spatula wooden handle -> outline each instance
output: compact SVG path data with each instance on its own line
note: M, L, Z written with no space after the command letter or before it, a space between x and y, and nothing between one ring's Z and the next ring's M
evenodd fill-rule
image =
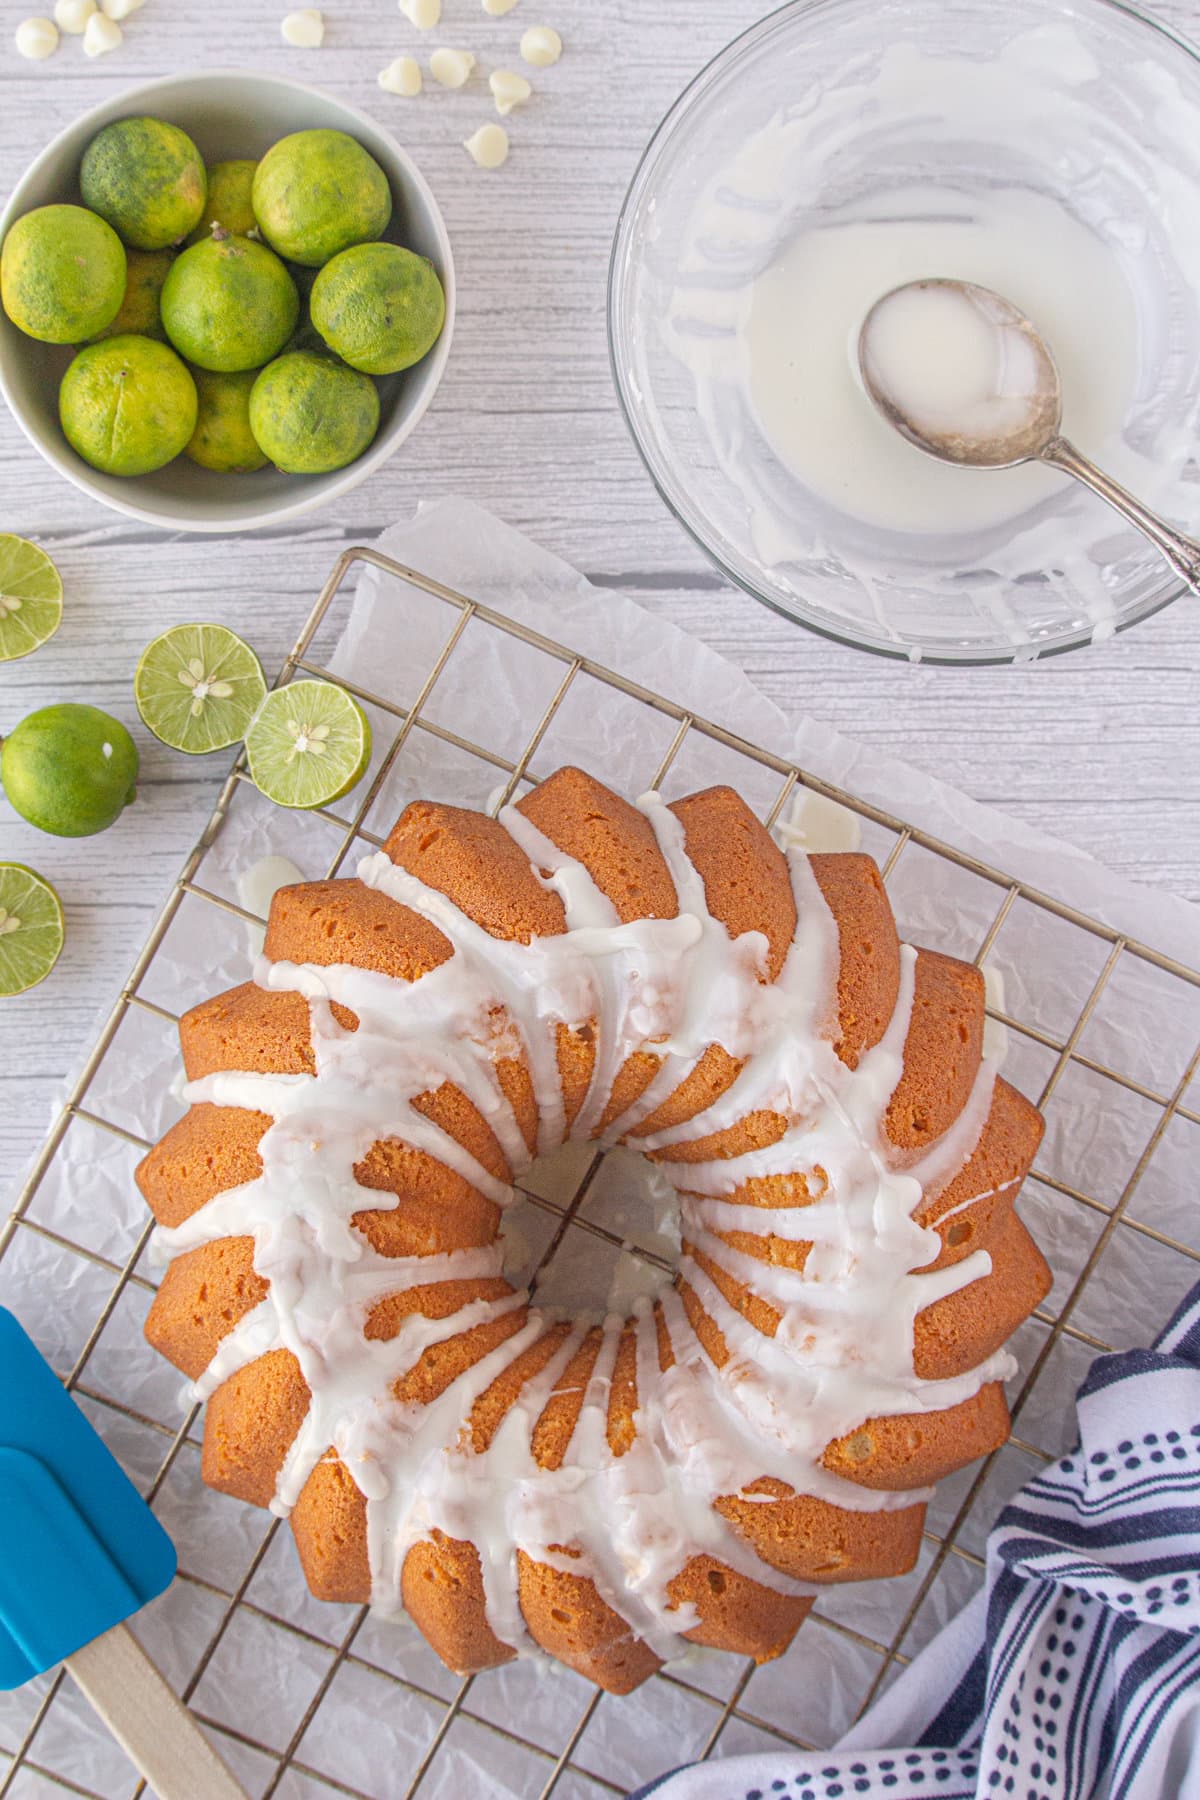
M244 1791L199 1729L198 1724L125 1625L118 1624L67 1658L67 1667L97 1714L102 1718L160 1800L248 1800Z

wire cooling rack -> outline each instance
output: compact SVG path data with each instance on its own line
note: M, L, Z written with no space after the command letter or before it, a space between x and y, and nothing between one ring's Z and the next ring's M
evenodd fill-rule
M469 1680L449 1676L406 1626L377 1627L364 1610L319 1606L306 1597L280 1523L199 1488L197 1413L122 1401L121 1358L103 1353L142 1317L156 1281L144 1258L151 1224L133 1226L123 1255L46 1221L38 1206L69 1132L86 1129L135 1160L150 1140L121 1122L105 1093L122 1026L138 1014L167 1034L176 1014L152 998L154 962L185 907L215 908L251 923L255 916L206 880L206 863L231 808L252 803L253 787L237 761L0 1235L0 1262L33 1243L66 1293L80 1258L96 1308L84 1319L65 1381L127 1460L180 1542L181 1569L156 1641L150 1611L138 1620L213 1740L253 1793L312 1799L332 1794L379 1800L508 1793L573 1800L618 1793L678 1761L755 1748L793 1746L798 1758L833 1741L981 1581L985 1529L1000 1502L1065 1443L1072 1369L1116 1343L1141 1342L1160 1320L1132 1319L1127 1338L1103 1329L1120 1308L1094 1299L1131 1256L1152 1259L1165 1306L1200 1274L1200 1236L1164 1229L1147 1177L1161 1159L1194 1170L1200 1142L1200 1045L1176 1057L1165 1076L1146 1061L1158 1033L1152 1014L1200 1023L1200 974L642 686L368 548L341 555L280 675L338 679L317 652L353 569L369 564L445 611L442 645L405 703L343 681L386 729L372 779L352 815L320 814L331 835L327 874L339 873L356 845L383 843L369 823L417 742L476 774L477 798L495 810L552 766L553 727L573 688L592 683L656 714L664 743L655 767L625 772L624 788L670 787L699 741L722 752L724 777L739 786L739 768L774 795L759 811L775 829L811 790L856 813L904 924L905 868L958 894L969 883L975 904L955 908L957 939L942 946L991 970L1020 966L1027 936L1050 932L1073 1002L1055 1018L1041 1017L1029 994L1010 1005L992 984L989 1029L1006 1031L1017 1082L1074 1129L1089 1120L1084 1149L1044 1153L1025 1192L1057 1245L1055 1290L1020 1334L1011 1444L938 1490L918 1567L901 1581L827 1590L787 1657L762 1669L707 1652L618 1702L565 1671L522 1664ZM0 1719L0 1796L66 1792L107 1800L141 1794L133 1776L94 1740L81 1740L74 1691L61 1672L23 1689ZM514 755L460 733L432 703L469 629L506 634L549 670L546 707ZM660 1247L616 1230L602 1207L605 1155L586 1149L564 1194L526 1187L535 1281L565 1255L613 1259L622 1248L669 1268ZM1096 1120L1124 1118L1116 1143L1096 1147ZM1116 998L1136 996L1140 1029L1123 1030ZM963 916L981 922L970 945L961 940ZM1121 1067L1123 1044L1137 1046L1136 1067Z

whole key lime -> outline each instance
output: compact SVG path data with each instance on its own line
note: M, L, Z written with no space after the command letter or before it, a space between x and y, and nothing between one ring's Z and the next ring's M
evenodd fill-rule
M123 300L115 317L108 326L93 335L92 341L131 333L166 340L161 320L161 292L174 258L169 251L144 252L131 250L127 254L126 280Z
M196 427L184 453L198 465L218 472L249 473L267 466L269 460L253 436L249 418L249 397L258 374L256 370L222 374L195 368L193 373L198 399L198 411Z
M77 354L63 378L59 394L60 421L69 443L84 460L102 472L124 477L150 473L164 466L183 451L195 429L198 406L195 384L185 365L169 346L143 336L128 334L89 345Z
M258 229L251 201L251 193L257 162L249 159L238 159L210 164L207 169L207 198L200 220L186 241L190 245L210 238L214 225L228 234L245 236Z
M135 797L139 755L132 738L123 723L97 708L79 702L47 706L25 717L5 739L0 754L0 782L8 799L18 813L36 828L59 837L89 836L109 828Z
M300 308L298 292L281 259L266 246L243 236L215 236L186 250L175 260L164 285L161 304L164 329L177 351L198 367L221 372L236 372L263 366L286 345L296 326Z
M127 245L143 250L163 249L184 239L199 222L206 200L207 183L203 161L192 139L178 127L153 117L135 117L114 122L102 129L86 148L80 169L80 187L85 204L107 221Z
M0 254L0 294L6 314L24 333L41 341L58 344L81 343L109 325L122 305L126 281L126 252L112 227L94 213L76 205L52 205L36 209L18 219L6 234Z
M371 243L351 247L329 261L318 274L311 295L311 320L329 347L352 367L374 376L406 370L426 355L440 335L445 319L445 299L441 283L431 261L395 244Z
M392 213L392 198L387 176L375 159L346 133L328 128L300 131L280 139L261 160L254 177L252 195L254 212L264 238L281 256L317 268L346 247L382 237Z
M250 423L255 439L272 462L287 474L314 474L334 471L352 462L370 445L378 427L380 411L379 395L371 378L322 353L295 350L278 358L259 373L250 395Z

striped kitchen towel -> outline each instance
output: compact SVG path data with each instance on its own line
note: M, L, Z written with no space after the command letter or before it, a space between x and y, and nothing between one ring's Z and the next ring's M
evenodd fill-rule
M750 1754L679 1769L639 1790L638 1800L807 1800L1107 1800L1200 1800L1200 1285L1195 1287L1152 1349L1099 1356L1078 1392L1078 1445L1023 1488L1004 1509L988 1540L986 1589L912 1662L883 1698L831 1752Z

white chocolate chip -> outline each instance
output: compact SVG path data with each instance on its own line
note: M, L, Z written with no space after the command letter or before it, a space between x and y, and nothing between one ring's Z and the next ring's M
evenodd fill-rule
M56 0L54 18L60 30L72 35L81 35L85 32L88 21L97 11L96 0Z
M548 67L558 62L562 52L562 43L559 34L550 26L533 26L526 30L520 41L520 54L527 63L536 67Z
M287 14L281 22L280 30L284 41L293 47L318 48L323 42L325 28L322 14L317 8L302 8Z
M434 51L430 59L430 72L438 83L450 89L460 89L466 82L475 66L476 59L471 52L447 47L440 47Z
M325 33L325 22L321 11L313 6L293 10L281 20L280 31L284 41L293 47L306 48L316 48L322 44Z
M515 7L517 0L482 0L483 11L488 15L494 17L500 17L505 15Z
M42 17L35 17L26 20L16 28L15 42L18 53L29 60L42 60L52 55L59 45L59 30L52 20Z
M141 8L146 0L101 0L101 9L107 18L118 22L123 21Z
M509 145L508 135L503 127L493 123L489 123L480 127L469 139L464 141L464 146L479 167L490 170L498 168L504 163L508 155Z
M83 37L83 49L86 55L94 58L108 53L117 48L123 40L123 33L119 24L101 13L94 13L87 21Z
M440 21L442 10L442 0L398 0L400 12L419 30L425 31L435 28Z
M516 106L528 101L533 91L530 83L520 74L506 70L495 70L489 77L489 85L494 98L497 110L503 116L507 116Z
M404 97L413 97L421 93L423 82L420 66L414 57L400 55L378 75L378 85L386 91Z

